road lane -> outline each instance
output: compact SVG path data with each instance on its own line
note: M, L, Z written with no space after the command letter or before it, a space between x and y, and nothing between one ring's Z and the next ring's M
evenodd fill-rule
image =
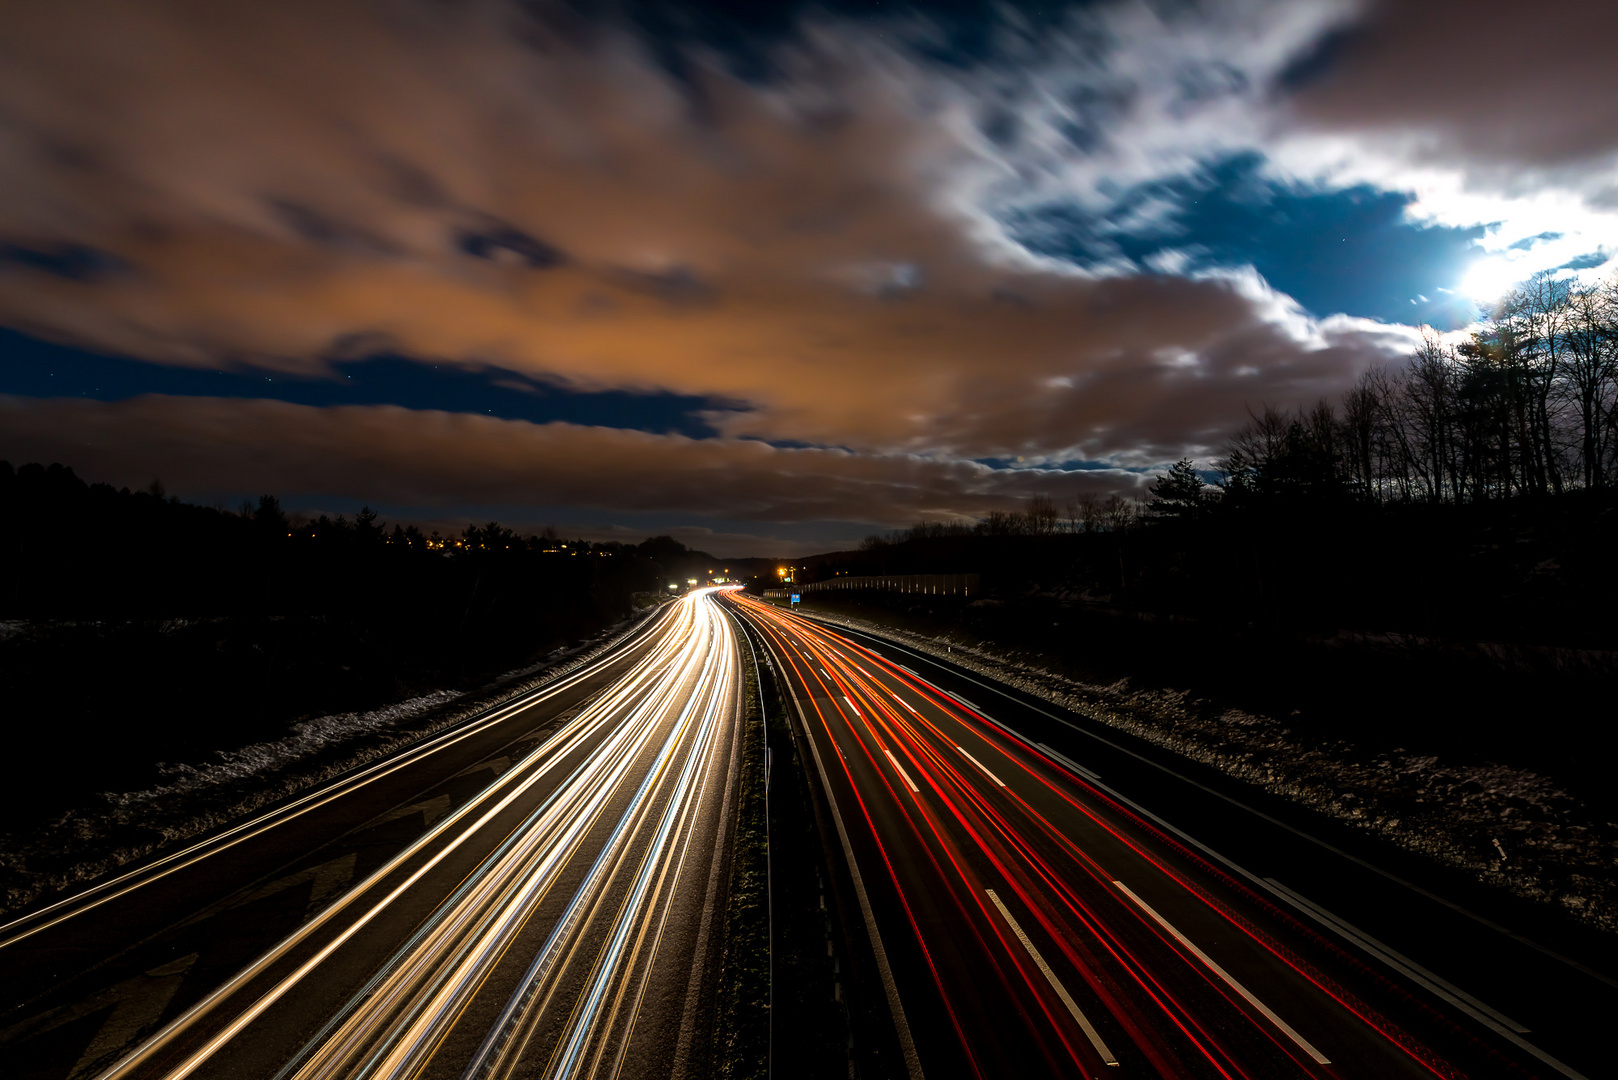
M555 688L440 738L185 856L16 926L0 946L0 972L27 973L36 991L9 1010L0 1033L0 1073L9 1076L188 1077L464 1077L670 1075L674 1066L700 1069L680 1031L688 994L710 988L712 889L726 858L719 840L739 729L740 661L733 627L705 591L680 600L632 646ZM176 954L189 955L181 991L108 1036L106 1022L81 1046L110 978L125 988ZM64 958L83 964L97 944L115 944L115 954L39 991ZM272 868L252 863L299 844L319 851ZM212 880L224 882L188 905L176 883ZM119 909L136 913L123 937L104 920Z
M1610 1018L1618 1013L1618 948L1609 934L1562 917L1546 905L1479 882L1472 876L1369 836L1359 826L1330 820L1082 715L1068 713L1018 689L883 638L850 629L844 633L895 663L916 665L942 687L994 703L993 723L1048 755L1051 742L1108 774L1104 783L1094 769L1079 770L1099 788L1379 970L1393 971L1404 985L1419 988L1449 1012L1468 1017L1546 1076L1603 1076L1611 1072ZM1161 815L1194 825L1194 836ZM1150 810L1123 792L1149 799Z
M864 823L853 843L872 887L873 900L928 1075L1399 1076L1530 1075L1544 1064L1490 1039L1466 1016L1453 1014L1401 980L1370 967L1108 792L1084 766L1014 736L964 699L939 691L906 669L839 635L758 602L736 600L772 644L809 735L827 748L828 788L850 818ZM1117 1072L1105 1058L1116 1050Z

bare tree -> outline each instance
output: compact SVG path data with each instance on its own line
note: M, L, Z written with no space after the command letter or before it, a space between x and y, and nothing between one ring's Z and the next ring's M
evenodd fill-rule
M1557 437L1556 389L1562 379L1570 317L1569 281L1544 270L1518 285L1506 298L1494 320L1497 334L1509 339L1513 347L1501 350L1500 359L1511 373L1512 408L1522 474L1530 491L1562 491L1562 457Z
M1446 497L1459 498L1466 479L1459 469L1454 444L1452 422L1457 406L1458 396L1456 355L1436 334L1426 331L1404 375L1402 390L1407 407L1412 445L1408 464L1413 467L1415 482L1429 501L1439 501Z
M1045 536L1053 535L1057 530L1060 519L1060 515L1055 503L1048 496L1036 495L1030 499L1022 516L1026 530L1030 535Z
M1104 528L1104 522L1103 505L1098 495L1091 493L1081 497L1077 505L1077 509L1079 520L1085 533L1094 533L1100 531Z
M1582 285L1565 276L1542 272L1519 285L1471 338L1456 344L1428 328L1406 363L1371 369L1337 402L1323 401L1290 414L1267 404L1257 410L1226 444L1220 484L1238 507L1248 495L1266 498L1316 489L1323 482L1361 498L1461 502L1618 485L1618 277L1596 285Z
M1022 514L1016 512L998 511L991 512L977 524L976 529L979 534L1002 536L1023 534L1025 530L1025 522Z
M1127 530L1137 523L1141 514L1136 501L1113 494L1102 504L1100 517L1104 529L1109 532L1120 533Z
M1618 279L1604 285L1572 288L1568 294L1567 345L1563 369L1577 429L1580 473L1583 485L1588 488L1605 487L1609 481L1609 463L1613 454L1613 419L1615 393L1618 389Z
M1265 403L1257 414L1248 409L1248 420L1227 443L1225 457L1214 463L1221 474L1220 487L1239 494L1253 487L1271 466L1284 455L1291 418L1271 405Z
M1382 384L1375 371L1367 371L1344 396L1341 428L1343 456L1350 485L1364 498L1377 499L1381 497L1378 427L1384 422Z

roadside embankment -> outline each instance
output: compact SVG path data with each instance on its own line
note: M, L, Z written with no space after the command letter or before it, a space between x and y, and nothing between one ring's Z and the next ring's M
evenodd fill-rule
M96 793L47 820L0 834L0 914L8 913L168 849L239 818L292 797L562 677L615 646L655 616L660 607L638 613L573 646L556 649L538 662L507 673L472 691L436 690L373 710L320 716L294 723L285 735L212 754L208 760L159 766L157 782L145 788ZM42 768L72 770L71 759L38 764Z
M1618 824L1611 820L1610 806L1576 796L1561 778L1514 762L1555 759L1529 749L1512 756L1504 738L1473 741L1464 715L1448 716L1425 732L1408 722L1373 717L1356 730L1352 717L1330 716L1317 723L1303 712L1256 711L1225 700L1130 677L1091 681L1073 670L1063 655L1004 645L918 611L841 601L815 604L808 613L902 643L1124 732L1473 875L1484 882L1548 905L1609 932L1618 931ZM1517 718L1516 739L1552 741L1549 726L1530 713ZM1390 683L1383 690L1390 697L1405 692L1402 684ZM1367 669L1362 677L1375 683L1378 672ZM1574 718L1590 727L1591 717Z

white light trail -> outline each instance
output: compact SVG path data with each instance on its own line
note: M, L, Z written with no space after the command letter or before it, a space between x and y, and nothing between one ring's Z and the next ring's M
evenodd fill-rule
M648 654L617 683L512 768L316 916L102 1074L102 1080L148 1075L173 1080L224 1067L218 1056L249 1036L271 1011L298 1001L293 992L345 956L350 967L386 933L381 916L396 906L427 911L404 941L387 946L380 966L280 1070L277 1079L406 1078L445 1068L439 1057L452 1030L476 1017L497 1017L464 1073L480 1079L542 1069L547 1076L615 1075L622 1063L694 837L725 811L708 792L714 774L724 772L740 695L739 656L733 630L703 589L678 602ZM534 937L533 919L543 910L550 925L515 991L502 991L506 1007L477 999L513 949ZM546 900L581 859L590 868L560 911ZM467 872L448 861L481 852ZM447 895L431 898L448 873L454 880Z

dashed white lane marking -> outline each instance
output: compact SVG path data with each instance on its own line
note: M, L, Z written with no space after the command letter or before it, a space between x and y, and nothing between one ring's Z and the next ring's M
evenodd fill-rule
M1113 884L1182 945L1199 959L1214 973L1267 1018L1320 1065L1330 1064L1330 1060L1257 998L1216 962L1188 939L1152 907L1121 882L1115 880Z
M893 754L884 748L883 752L905 783L913 793L919 793L919 789L909 775L900 764Z
M1118 1066L1119 1062L1091 1023L1079 1008L1042 956L993 889L985 889L987 894L1082 1030L1107 1066Z
M1006 785L996 775L962 747L956 744L956 749L998 786L1005 787Z

